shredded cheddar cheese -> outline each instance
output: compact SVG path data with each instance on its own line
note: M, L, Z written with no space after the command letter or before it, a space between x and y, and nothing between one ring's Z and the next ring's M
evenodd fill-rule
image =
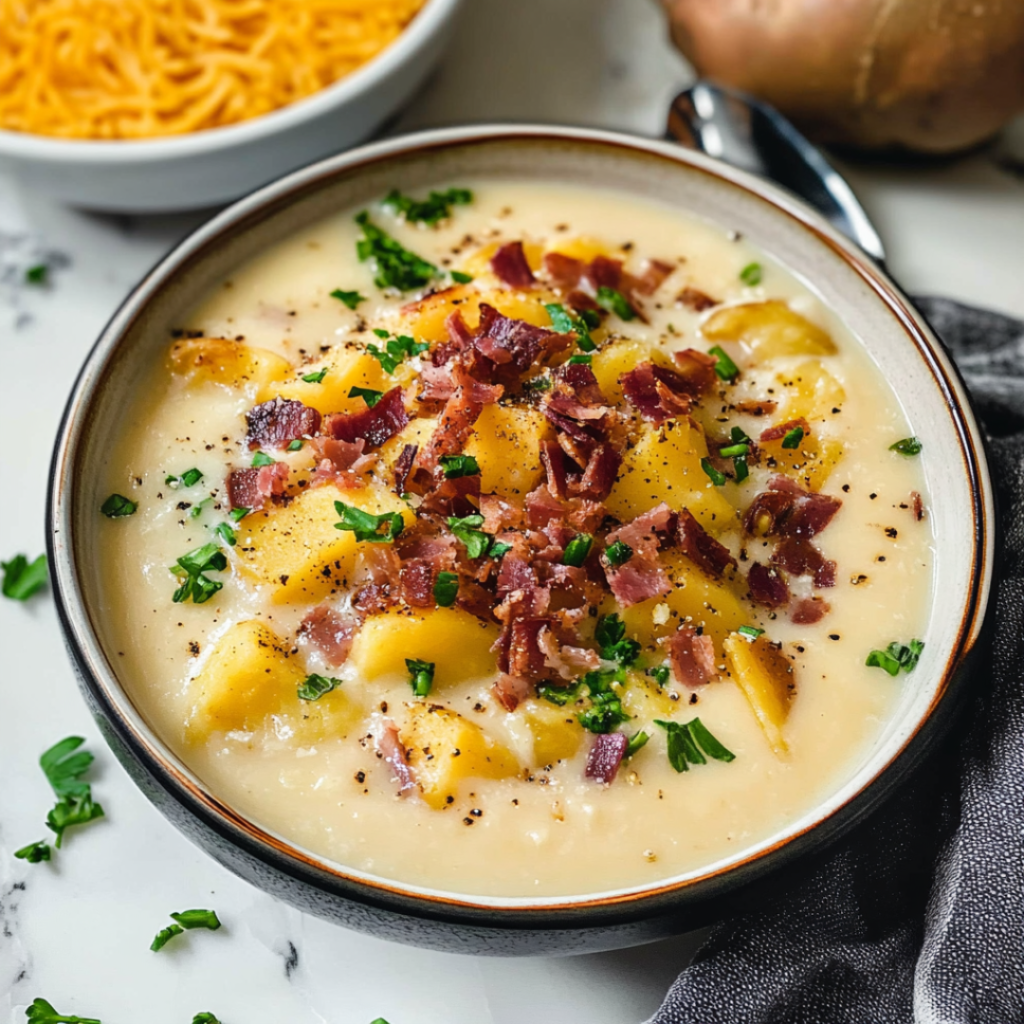
M0 0L0 129L65 138L111 140L177 135L231 124L257 117L320 91L370 60L396 39L421 8L425 0Z

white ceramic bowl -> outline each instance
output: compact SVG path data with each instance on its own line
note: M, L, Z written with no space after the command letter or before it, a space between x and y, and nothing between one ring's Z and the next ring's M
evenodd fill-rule
M281 109L239 124L177 136L140 140L95 141L71 140L0 130L0 167L45 193L75 206L118 212L162 212L200 208L230 201L288 172L362 141L407 101L439 59L448 40L462 0L428 0L406 30L377 57L330 87Z

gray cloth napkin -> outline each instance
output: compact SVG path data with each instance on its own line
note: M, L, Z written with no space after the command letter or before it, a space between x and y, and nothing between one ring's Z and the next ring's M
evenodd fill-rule
M678 978L650 1024L1007 1024L1024 1023L1024 322L941 299L920 299L918 305L952 353L962 371L987 434L1000 519L998 564L1001 574L993 594L994 630L987 663L971 682L971 692L951 736L903 790L813 866L806 878L744 915L717 925L693 962Z

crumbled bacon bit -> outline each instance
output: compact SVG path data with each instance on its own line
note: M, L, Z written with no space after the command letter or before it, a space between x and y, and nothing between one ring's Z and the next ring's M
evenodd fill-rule
M796 624L812 624L821 620L830 610L830 605L819 597L813 597L797 600L790 609L790 620Z
M543 257L543 266L547 277L553 287L562 290L569 291L576 288L582 275L584 265L582 261L558 252L548 252Z
M281 462L276 462L270 465L259 467L250 467L233 470L229 475L226 483L229 502L232 508L262 509L273 496L284 493L289 477L289 466Z
M807 540L784 536L771 557L771 563L796 576L813 576L814 587L827 588L835 585L836 562L825 559L822 553Z
M651 259L646 261L643 272L640 277L630 277L628 291L645 296L651 296L675 269L674 265L658 259Z
M916 521L922 521L925 517L925 512L922 497L918 491L912 491L910 495L911 499L913 515Z
M406 411L401 387L395 387L384 394L374 407L347 414L332 414L325 419L323 433L336 439L353 443L361 439L365 441L367 449L378 448L404 428L410 420Z
M745 514L743 522L745 530L751 535L768 536L775 535L809 539L825 529L842 504L839 499L820 493L805 491L787 477L778 475L771 478L768 490L757 495Z
M669 653L670 662L675 679L682 685L691 689L695 689L708 683L718 674L715 662L714 645L710 636L700 633L691 625L683 624L664 643Z
M742 400L734 403L733 407L737 412L759 417L769 415L776 411L777 405L776 401L766 400Z
M247 427L246 441L250 450L262 448L280 448L297 439L316 434L321 425L321 414L316 410L298 401L278 397L262 403L249 410L246 415Z
M535 282L535 278L526 258L521 240L502 245L490 259L491 269L500 280L514 288L524 289L532 286Z
M531 684L527 680L504 673L500 673L497 681L492 687L492 692L498 702L509 712L515 711L519 704L530 696L531 690Z
M687 508L680 511L678 519L678 529L679 543L682 550L696 565L712 578L721 578L727 567L736 566L737 562L726 547L708 534Z
M758 439L763 443L783 438L792 431L798 428L802 430L805 437L811 433L811 428L806 419L802 417L764 429Z
M308 612L299 627L298 636L300 643L307 645L319 653L330 667L337 668L347 660L358 624L353 618L343 616L325 605L321 605Z
M713 389L718 381L715 367L718 358L691 348L672 353L678 372L687 380L691 395L698 397Z
M789 602L790 594L786 581L776 568L753 562L748 574L748 585L750 589L750 597L754 602L769 608L781 607Z
M600 669L600 658L596 651L587 648L561 643L549 626L543 626L538 634L538 646L543 653L545 666L554 671L563 679L570 680L585 672Z
M395 492L400 496L407 491L408 478L413 466L418 449L417 444L405 444L395 463L393 469L395 484Z
M637 365L634 369L622 375L620 381L625 397L635 407L642 417L658 425L671 418L686 415L697 395L693 393L688 380L674 370L646 362Z
M718 305L720 301L693 287L687 286L677 295L676 302L693 312L699 313Z
M390 718L383 718L377 727L374 738L376 748L392 770L392 780L399 783L399 793L404 793L416 787L415 779L397 726Z
M625 733L613 732L595 736L586 764L585 777L606 785L611 784L616 776L627 748L629 740Z
M433 592L438 570L436 564L428 559L412 558L402 562L399 577L399 589L400 599L406 604L412 607L433 607L435 603Z
M584 268L582 277L595 294L599 288L604 287L617 290L621 288L623 276L622 267L622 261L609 258L602 255L597 255Z

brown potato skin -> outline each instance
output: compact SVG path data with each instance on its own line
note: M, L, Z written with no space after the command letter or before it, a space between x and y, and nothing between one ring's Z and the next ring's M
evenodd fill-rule
M747 91L777 107L813 139L870 150L902 149L938 154L970 148L992 135L1024 108L1024 2L1020 0L661 0L668 13L673 39L701 76Z

